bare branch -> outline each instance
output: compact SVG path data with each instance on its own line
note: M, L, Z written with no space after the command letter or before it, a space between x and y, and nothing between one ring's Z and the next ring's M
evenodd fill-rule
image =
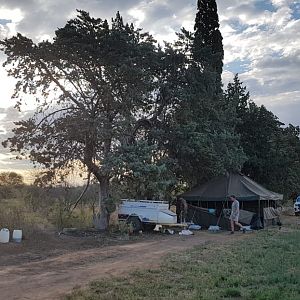
M60 112L63 111L77 109L73 107L68 108L60 109L48 114L43 118L40 121L36 126L37 129L47 118L48 118L53 115L55 115L55 114Z
M77 199L73 207L70 212L70 216L74 210L77 206L86 192L89 186L90 182L91 173L89 170L88 174L87 183L84 189L80 195Z

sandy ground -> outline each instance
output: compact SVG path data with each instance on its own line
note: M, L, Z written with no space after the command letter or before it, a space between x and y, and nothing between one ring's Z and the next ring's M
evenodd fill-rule
M39 242L39 247L29 245L7 244L0 244L0 299L6 300L21 299L59 299L74 288L83 287L90 281L106 277L125 275L136 269L154 268L159 266L167 255L186 250L195 246L210 243L228 243L255 234L255 232L243 234L239 232L232 236L227 232L212 233L205 231L200 231L192 236L188 236L153 234L137 237L132 241L113 241L113 243L106 243L80 237L64 237L48 239L46 243ZM52 248L54 243L56 247Z

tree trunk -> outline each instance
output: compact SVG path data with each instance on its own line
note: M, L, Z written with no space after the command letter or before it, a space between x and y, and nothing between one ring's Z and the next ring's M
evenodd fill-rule
M100 187L99 196L99 206L100 212L96 215L94 215L94 225L96 229L101 230L106 230L108 229L109 221L110 214L107 208L107 203L109 195L109 178L102 178L99 182Z

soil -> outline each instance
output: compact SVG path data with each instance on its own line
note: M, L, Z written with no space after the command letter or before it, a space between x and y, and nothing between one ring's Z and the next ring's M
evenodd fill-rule
M106 277L125 275L137 269L157 268L168 254L186 250L195 246L210 243L226 243L250 236L256 232L243 234L237 231L233 236L226 232L211 233L207 231L198 231L192 236L168 235L157 233L144 234L136 236L132 236L127 240L117 235L109 235L92 232L77 232L71 235L59 235L52 233L37 234L34 240L26 239L20 243L0 244L0 299L19 299L59 299L64 295L72 291L72 289L86 286L89 282Z

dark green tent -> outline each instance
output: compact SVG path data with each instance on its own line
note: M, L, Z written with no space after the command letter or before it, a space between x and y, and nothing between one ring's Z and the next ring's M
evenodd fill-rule
M250 201L267 200L271 200L275 201L283 199L283 195L270 191L265 188L241 173L227 173L226 175L220 176L192 189L192 190L185 193L180 196L190 202L205 201L218 201L225 201L227 197L231 195L235 195L239 201Z
M231 204L228 200L228 196L235 195L239 201L241 210L255 214L264 221L264 211L277 207L277 201L283 199L283 195L270 191L241 173L228 173L225 175L217 177L203 184L196 187L180 196L188 202L189 206L188 217L197 224L208 227L210 225L218 223L224 228L228 227L228 219L224 218L223 209L231 209ZM215 210L214 214L208 213Z

